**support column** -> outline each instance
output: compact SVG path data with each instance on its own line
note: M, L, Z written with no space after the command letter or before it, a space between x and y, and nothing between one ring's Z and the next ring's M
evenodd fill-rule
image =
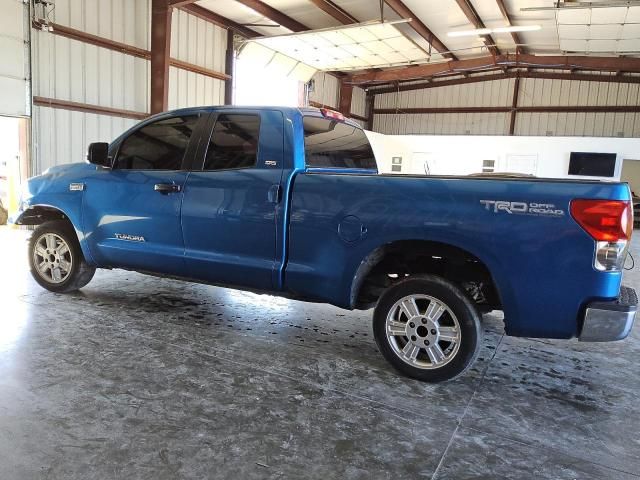
M227 45L225 61L225 73L231 77L225 81L225 94L224 101L225 105L232 105L233 101L233 91L234 69L234 63L235 59L234 50L234 33L231 29L227 29Z
M366 99L366 112L367 120L365 128L368 130L373 131L374 112L375 104L375 95L371 94L367 94Z
M168 110L169 66L171 35L171 27L172 11L168 0L152 0L151 31L151 55L150 59L151 67L151 85L150 112L153 114Z
M350 116L351 111L351 107L353 88L353 84L349 83L343 78L340 83L340 92L339 105L338 110L346 117Z
M520 81L520 77L516 76L514 85L514 89L512 103L512 107L510 123L509 134L511 136L513 136L515 132L515 128L517 111L519 93Z

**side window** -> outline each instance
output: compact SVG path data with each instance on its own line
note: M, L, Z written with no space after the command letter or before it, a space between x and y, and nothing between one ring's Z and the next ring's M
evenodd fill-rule
M211 137L207 151L204 166L204 170L236 169L253 167L257 161L257 156L259 139L260 119L259 115L239 114L220 114L217 119Z
M345 123L313 116L305 116L303 119L306 165L312 167L328 167L374 169L377 167L373 150L363 130Z
M191 136L199 119L197 115L174 117L154 122L134 132L124 140L119 149L114 165L114 169L151 170L179 170Z

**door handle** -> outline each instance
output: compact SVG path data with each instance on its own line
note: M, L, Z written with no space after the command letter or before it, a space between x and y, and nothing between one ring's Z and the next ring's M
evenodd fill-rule
M155 184L154 187L154 191L158 192L162 194L176 193L181 191L181 186L177 184L173 183L170 184L166 183L161 183L159 184Z
M280 184L275 184L271 186L270 187L267 194L268 202L271 203L277 204L281 201L282 193L282 188Z

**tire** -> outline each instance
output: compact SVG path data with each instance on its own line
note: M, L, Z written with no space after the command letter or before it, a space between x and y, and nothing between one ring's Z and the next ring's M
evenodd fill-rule
M35 229L29 241L28 254L29 264L32 276L39 285L50 291L58 293L66 293L78 290L88 284L94 276L96 269L85 261L75 232L72 226L66 221L57 220L43 223Z
M428 275L403 280L386 290L381 297L375 309L373 319L373 331L376 342L382 354L391 365L406 376L422 381L435 383L452 379L464 373L476 360L481 344L482 332L480 315L473 301L456 285L440 277Z

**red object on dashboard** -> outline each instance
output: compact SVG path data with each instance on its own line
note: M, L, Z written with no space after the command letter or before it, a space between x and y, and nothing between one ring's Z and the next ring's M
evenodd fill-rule
M620 240L630 240L633 227L633 210L629 201L611 200L601 200L580 199L571 201L570 211L572 216L585 231L597 241L601 241L614 242Z

